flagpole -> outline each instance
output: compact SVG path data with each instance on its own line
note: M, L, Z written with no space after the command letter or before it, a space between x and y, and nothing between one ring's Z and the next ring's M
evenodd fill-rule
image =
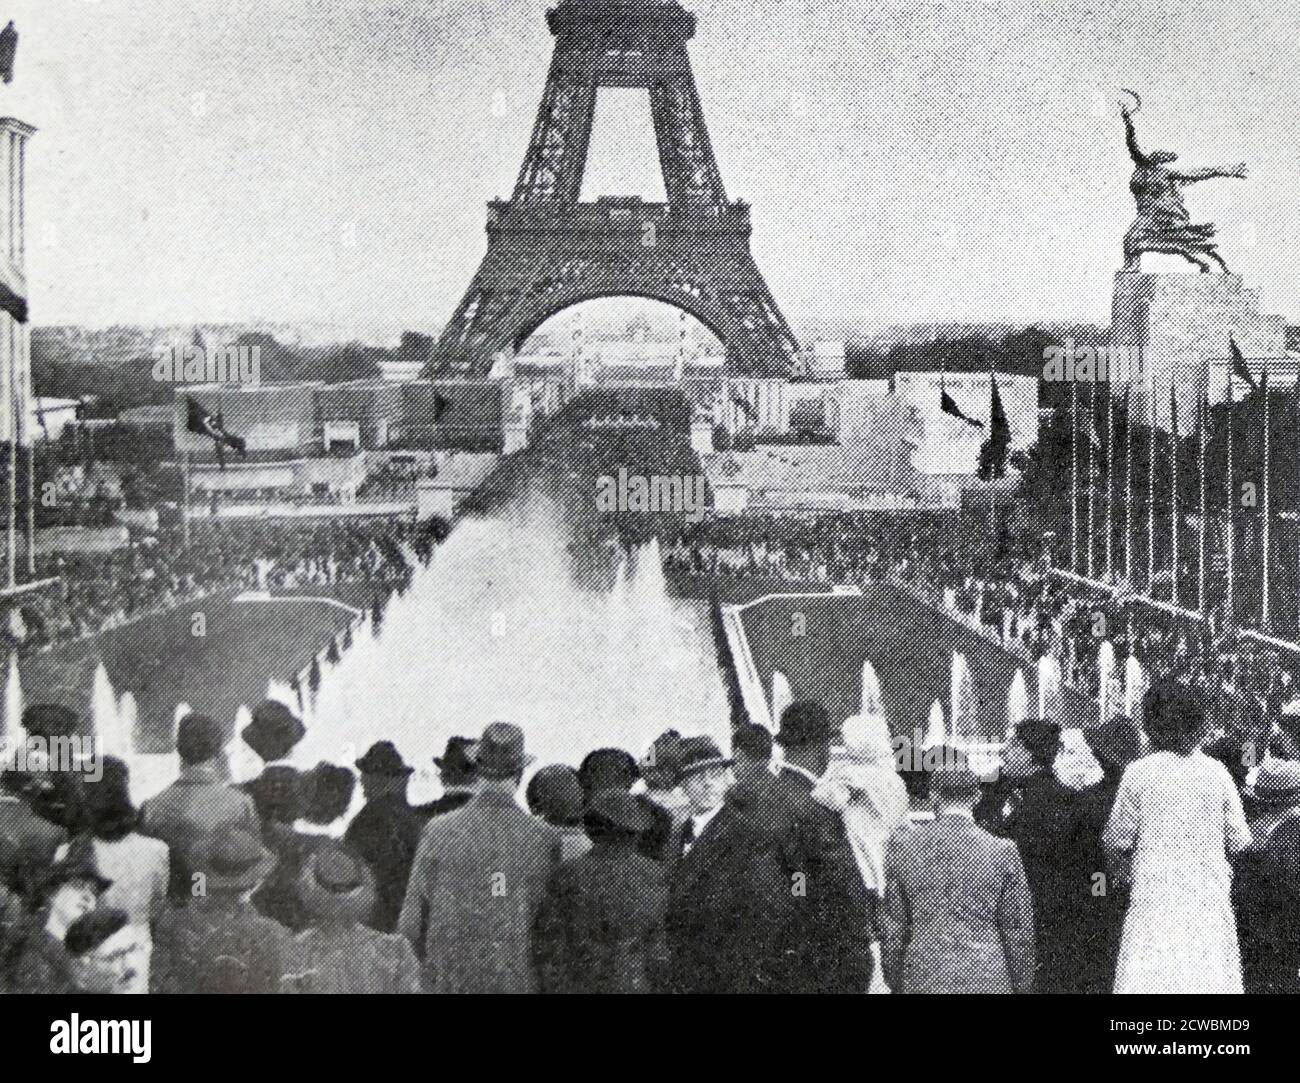
M190 545L190 510L191 488L190 455L187 450L182 452L183 478L184 497L183 502L183 545L187 550Z
M1113 582L1114 577L1113 556L1113 538L1114 518L1113 495L1114 431L1113 386L1108 379L1107 386L1107 414L1106 465L1105 477L1106 487L1106 582Z
M20 408L17 372L17 357L10 366L10 399L11 411L10 424L9 492L8 537L8 584L10 588L16 587L17 557L17 487L18 443L20 432L19 412Z
M1178 452L1179 437L1177 413L1177 404L1175 384L1171 378L1171 442L1172 446L1171 471L1171 494L1172 528L1171 547L1171 601L1174 606L1178 606L1179 602L1178 582L1180 569L1179 562L1179 533Z
M1154 600L1154 576L1155 500L1154 496L1155 476L1155 450L1154 379L1149 376L1146 396L1148 431L1148 454L1147 519L1148 534L1147 545L1147 595Z
M1071 571L1077 575L1079 571L1078 550L1078 475L1077 452L1078 406L1078 383L1072 380L1071 385L1071 547Z
M1225 631L1234 624L1235 538L1235 490L1233 473L1234 441L1233 423L1234 417L1234 395L1232 366L1228 366L1227 375L1227 466L1226 470L1227 490L1227 530L1226 553L1227 591L1224 612L1224 625Z
M1261 628L1266 634L1270 628L1270 564L1271 560L1270 535L1271 502L1270 497L1271 450L1270 413L1267 362L1263 372L1261 383L1263 394L1264 461L1263 492L1263 518L1261 555L1262 579Z
M1094 570L1093 565L1095 529L1095 515L1094 510L1096 482L1096 446L1094 439L1096 430L1095 423L1095 409L1096 383L1092 383L1089 397L1089 412L1087 522L1086 574L1089 579L1093 578Z
M1125 475L1124 528L1124 578L1131 586L1133 573L1132 562L1133 490L1132 462L1133 458L1133 440L1131 386L1131 382L1125 387Z
M1198 389L1199 501L1198 560L1197 604L1203 618L1207 613L1206 594L1207 489L1206 472L1207 431L1209 416L1208 393L1208 358L1205 373Z

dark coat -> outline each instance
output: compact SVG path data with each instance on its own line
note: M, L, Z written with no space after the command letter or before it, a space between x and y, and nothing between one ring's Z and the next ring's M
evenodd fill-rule
M382 933L359 924L328 924L307 929L292 939L286 964L285 991L306 994L414 994L420 992L418 962L410 944L403 936Z
M890 839L886 859L887 890L883 915L882 963L886 981L894 993L954 993L1005 994L1033 992L1034 944L1032 904L1018 850L1013 842L993 836L962 815L942 815L930 822L899 829Z
M662 989L668 960L663 924L666 891L662 867L637 851L632 840L622 843L599 840L587 854L560 865L550 876L534 927L533 951L542 993L640 993Z
M71 959L63 943L42 927L33 924L27 932L14 957L8 984L8 991L17 994L65 994L78 992L73 975Z
M366 803L349 825L342 841L369 865L375 876L377 901L370 927L383 932L392 932L395 928L405 895L411 868L424 824L402 794L386 794Z
M165 911L156 924L151 969L151 993L278 993L282 991L292 936L286 928L263 915L247 903L230 900L225 906L211 900Z
M25 801L7 795L0 798L0 880L19 896L31 900L36 880L53 861L58 847L67 841L67 831L37 815Z
M1244 993L1300 993L1300 816L1294 816L1277 826L1263 846L1249 848L1240 855L1234 872L1233 897L1241 955Z
M1037 771L1021 786L1019 798L1005 822L1005 835L1016 842L1033 899L1035 921L1038 993L1080 992L1082 969L1078 960L1089 950L1084 927L1094 877L1105 872L1097 854L1087 855L1081 844L1084 809L1080 794L1061 783L1050 770Z
M775 778L755 778L731 789L722 809L671 872L666 923L670 952L672 989L687 992L867 992L873 965L870 948L874 932L874 902L863 884L839 815L811 799L812 780L788 769Z
M252 895L251 902L258 912L293 932L301 932L312 923L311 916L302 902L299 886L299 880L308 859L314 851L331 840L324 836L304 834L285 824L268 822L262 830L263 842L277 858L276 866Z
M1082 916L1078 935L1079 955L1074 964L1077 991L1098 994L1111 993L1113 986L1129 893L1127 881L1108 865L1102 840L1123 772L1107 777L1080 793L1081 814L1079 840L1081 867L1085 870L1105 870L1104 880L1092 882L1081 897Z

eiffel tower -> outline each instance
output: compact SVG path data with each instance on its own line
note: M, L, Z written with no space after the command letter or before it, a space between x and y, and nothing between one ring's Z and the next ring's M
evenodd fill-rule
M433 350L428 370L437 375L484 376L500 355L513 353L544 320L577 302L609 296L637 296L662 301L691 313L726 345L728 372L783 377L798 372L798 344L750 254L750 206L728 200L706 127L687 48L697 20L675 0L564 0L546 14L556 45L531 140L511 199L488 203L488 250L468 289ZM600 87L648 89L667 203L611 198L586 203L579 200L589 145L597 93Z

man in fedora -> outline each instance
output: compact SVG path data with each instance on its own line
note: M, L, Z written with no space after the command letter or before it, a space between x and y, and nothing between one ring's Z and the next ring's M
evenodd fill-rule
M661 864L637 852L638 837L651 827L652 819L642 802L628 792L614 788L595 793L584 814L584 827L593 847L587 854L561 864L551 873L535 925L533 949L543 993L640 993L661 990L665 985L667 954L663 924L666 892Z
M727 791L732 781L731 770L733 759L724 756L716 742L707 736L683 737L679 747L677 776L679 784L687 799L687 814L673 834L668 853L669 864L688 853L720 811Z
M430 992L535 992L537 976L531 953L532 928L549 873L559 862L561 839L559 831L522 810L515 794L531 757L524 752L524 734L517 726L498 722L487 726L479 743L477 757L478 788L469 802L453 815L436 817L425 826L416 855L398 925L421 959L423 987Z
M1243 793L1251 810L1249 823L1252 839L1251 848L1260 849L1266 847L1273 832L1285 821L1300 814L1300 762L1271 757L1262 762L1255 773L1254 781L1244 788Z
M228 734L216 720L201 714L190 714L181 720L177 728L176 749L181 765L177 780L140 807L140 833L162 840L169 846L171 880L169 894L173 902L184 905L192 894L192 851L214 831L231 825L257 830L259 822L252 799L245 793L231 786L226 778L224 750Z
M873 968L874 906L861 878L839 814L813 800L812 789L830 761L831 721L821 704L803 700L785 708L775 740L784 749L784 766L777 777L754 777L728 791L723 807L672 870L666 924L670 949L672 989L685 992L868 992Z
M1032 765L1011 802L1000 834L1016 841L1033 898L1036 936L1037 990L1044 993L1078 992L1082 970L1079 961L1085 950L1080 939L1096 874L1101 871L1083 844L1083 803L1080 794L1064 785L1055 774L1054 766L1062 745L1060 723L1034 718L1020 723L1015 735L1028 752Z
M1017 847L1011 841L994 836L975 824L973 811L980 794L980 783L960 749L946 747L936 750L940 766L930 774L936 818L900 830L891 837L886 854L886 898L882 913L882 964L887 984L894 993L955 993L1000 994L1033 992L1034 968L1033 905Z
M188 906L164 911L155 928L151 991L161 993L280 993L291 936L286 928L257 911L250 898L276 865L275 857L261 842L255 827L229 825L217 828L192 851L194 886Z
M373 876L365 863L345 846L331 842L312 853L302 872L299 891L311 925L293 939L289 952L285 983L287 992L314 993L410 994L420 992L418 963L410 943L402 936L377 931L369 926L377 898Z
M374 929L388 933L394 932L405 894L411 867L424 823L407 801L407 783L414 769L407 764L392 742L381 741L374 744L356 763L366 803L353 819L344 834L344 843L367 864L374 875L377 887L377 905L368 921Z
M251 720L239 735L241 741L261 759L263 767L257 776L240 784L240 788L252 797L260 817L267 819L264 797L266 787L263 781L269 773L282 776L287 772L298 770L289 761L293 752L305 735L305 727L296 714L287 706L277 700L265 700L255 709ZM277 784L273 788L276 793L282 792Z
M471 799L475 791L477 742L471 738L463 736L453 736L448 740L443 756L433 758L433 762L438 769L442 795L434 801L415 807L416 814L425 821L461 808Z

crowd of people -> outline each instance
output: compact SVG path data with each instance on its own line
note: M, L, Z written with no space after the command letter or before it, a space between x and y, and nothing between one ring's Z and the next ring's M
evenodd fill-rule
M62 554L39 562L35 578L56 580L50 587L30 592L8 611L0 634L8 650L37 651L107 631L220 591L364 584L383 594L406 586L417 562L428 563L437 533L406 518L300 523L280 521L242 526L216 524L195 528L202 535L186 546L175 529L144 536L119 550L98 554Z
M1300 992L1300 761L1271 754L1243 787L1203 746L1209 731L1203 695L1176 680L1160 680L1145 695L1140 722L1122 716L1090 724L1084 732L1105 777L1083 791L1065 786L1053 771L1062 747L1060 725L1037 718L1020 724L1001 770L982 778L957 747L913 747L877 715L854 716L837 728L820 703L799 700L783 710L776 733L749 722L735 728L726 752L711 737L666 731L643 751L595 748L577 766L534 763L518 726L492 722L478 738L453 737L436 761L443 793L426 806L408 801L411 767L391 741L378 741L354 764L293 765L305 726L283 703L264 702L242 732L195 713L178 727L178 781L134 808L127 764L107 758L100 779L12 763L0 776L0 982L9 992L327 993L507 992ZM78 719L66 708L34 705L24 713L25 732L48 740L74 731ZM232 784L228 756L238 740L264 764L251 782Z

